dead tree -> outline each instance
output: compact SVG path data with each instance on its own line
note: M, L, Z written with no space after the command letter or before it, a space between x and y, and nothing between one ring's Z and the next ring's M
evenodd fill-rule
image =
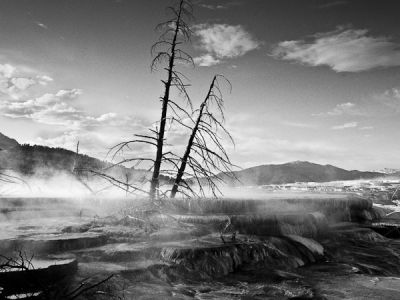
M124 175L123 173L126 185L126 196L128 196L129 192L129 182L131 178L131 174L125 170Z
M172 15L171 19L157 25L156 30L162 31L158 41L152 46L151 51L153 58L151 65L151 70L155 72L161 65L166 72L166 78L161 80L164 87L163 95L160 97L161 105L161 114L156 130L150 129L151 134L135 134L135 138L129 141L120 143L111 148L110 152L114 153L112 157L113 159L125 149L130 147L133 144L142 144L149 145L155 148L156 152L155 158L141 157L120 160L116 165L135 162L139 163L146 162L152 164L148 171L152 172L148 196L153 200L164 194L159 190L160 184L160 175L165 170L161 169L163 163L169 164L173 168L177 168L175 156L171 151L164 152L166 144L166 126L168 121L172 123L181 120L182 116L190 117L191 113L184 107L189 107L191 112L192 108L191 101L186 89L189 85L186 83L187 79L184 74L177 70L177 64L187 64L194 65L192 57L184 50L182 45L190 41L191 31L189 23L193 16L192 11L192 5L190 0L179 0L176 5L167 8ZM178 93L183 98L185 103L181 104L171 98L174 91ZM142 190L135 186L135 190ZM114 182L120 186L120 182Z
M179 188L184 195L188 194L197 195L197 194L188 182L183 177L193 177L197 183L200 190L200 195L205 196L204 186L208 186L215 197L220 192L218 183L224 180L217 173L227 174L227 176L233 176L232 169L233 165L218 135L221 132L226 135L234 146L234 142L230 134L224 126L223 97L222 93L220 89L218 79L223 77L231 88L230 83L222 75L215 75L212 81L205 98L198 109L194 112L197 116L188 141L184 155L180 160L180 165L170 194L170 198L174 198ZM211 111L213 104L216 106L217 114ZM188 166L191 172L185 172ZM219 114L219 118L215 117Z
M193 112L191 100L187 91L187 78L176 68L180 64L187 64L194 65L192 57L183 50L183 44L190 42L191 32L189 22L192 18L192 6L190 0L178 0L177 5L167 8L173 14L171 19L158 25L156 29L163 31L160 38L152 47L151 52L154 57L151 64L152 72L161 66L166 72L166 78L161 80L164 87L164 92L160 98L161 106L161 113L156 129L150 129L151 134L135 134L133 139L118 144L111 148L109 153L113 153L112 158L113 160L126 149L133 145L148 145L156 149L155 158L139 157L124 159L110 167L132 163L140 164L144 162L150 165L151 178L147 182L151 183L147 195L152 200L162 197L175 197L178 191L183 195L192 196L206 195L204 187L208 186L214 196L220 193L218 184L223 178L217 174L222 172L232 174L231 170L232 164L225 149L220 141L219 133L226 134L233 144L233 139L224 126L223 100L222 95L218 82L223 76L218 75L214 77L206 97L198 109ZM185 153L180 156L167 149L167 125L169 121L171 125L185 127L190 134ZM100 176L121 189L128 189L128 184L104 172L90 171L94 175ZM161 176L166 174L172 175L174 179L172 190L161 191ZM133 193L146 194L146 187L129 185ZM196 193L189 181L189 177L199 186L200 192ZM185 100L178 102L173 96L175 92ZM212 112L214 104L218 113L216 115ZM190 124L186 124L185 119L189 120Z
M0 173L0 182L7 183L16 183L16 180L18 180L18 178L14 176L9 175L4 173Z
M155 138L151 137L156 143L156 157L154 161L154 167L150 185L150 190L149 194L151 199L155 198L157 190L159 186L159 177L164 154L163 152L164 146L165 129L167 120L167 114L168 108L182 110L181 106L174 101L170 99L171 90L174 86L179 92L183 94L190 105L190 99L186 91L186 85L183 81L184 75L176 70L176 62L193 63L192 57L179 47L181 44L190 40L191 31L187 22L192 16L192 8L191 3L187 0L180 0L178 6L167 8L173 13L173 18L156 26L165 30L159 40L152 46L152 52L156 53L151 66L153 70L161 63L167 61L167 66L165 69L167 73L167 79L162 81L165 88L163 96L161 98L162 106L159 129Z
M54 273L49 272L49 276L42 276L47 275L44 271L37 270L32 262L33 256L29 256L24 252L19 250L17 254L13 256L7 256L0 254L0 273L4 272L5 274L15 272L23 272L20 278L23 279L19 282L8 280L3 280L3 291L12 295L4 295L4 299L12 299L13 291L18 290L18 293L24 292L25 298L36 298L57 300L55 299L69 300L78 299L81 295L94 296L99 291L96 289L103 287L115 275L113 274L99 281L95 281L91 278L87 278L79 283L76 287L70 286L69 282L65 280L67 276L58 276ZM0 299L3 299L2 295L0 288ZM110 297L107 299L118 299L115 297ZM35 269L40 272L35 273ZM104 291L102 294L106 294Z
M75 179L87 189L88 189L91 194L93 195L95 194L94 190L90 187L88 183L85 182L82 178L84 171L83 172L84 168L81 164L82 164L81 159L79 153L79 140L77 143L75 155L74 159L71 173Z
M20 177L8 174L7 171L11 171L13 170L1 169L0 167L0 183L11 184L20 184L24 185L30 190L31 190L31 186L28 183L28 182L21 178Z

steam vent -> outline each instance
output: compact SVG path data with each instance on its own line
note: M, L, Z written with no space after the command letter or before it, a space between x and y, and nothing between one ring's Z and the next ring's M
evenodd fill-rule
M72 286L79 287L82 282L90 278L83 286L91 286L107 277L107 288L117 295L123 285L123 293L130 299L148 299L145 295L152 295L153 299L186 299L185 297L202 297L212 299L235 293L253 295L255 285L263 290L258 293L270 297L315 297L315 291L303 280L312 267L337 269L340 264L343 274L353 273L382 274L390 275L400 271L400 259L388 248L383 247L389 240L372 229L385 213L372 206L372 201L353 195L315 195L293 194L284 197L272 194L265 198L253 199L207 199L169 200L150 207L147 200L137 200L121 213L115 210L115 206L124 207L128 200L108 199L21 199L9 198L2 200L0 217L2 232L0 243L3 263L9 263L0 273L1 296L5 299L40 299L45 286ZM222 292L218 284L225 287L230 281L233 290ZM87 201L98 210L84 208ZM240 287L236 284L245 278L246 285ZM380 247L380 255L376 255L376 247ZM392 241L392 247L398 246Z

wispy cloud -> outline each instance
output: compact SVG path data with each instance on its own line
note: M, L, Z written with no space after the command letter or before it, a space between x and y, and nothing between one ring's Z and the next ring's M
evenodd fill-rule
M240 162L240 167L249 167L262 164L271 163L282 163L297 160L305 160L324 163L335 161L339 161L343 157L347 158L348 150L345 146L335 142L329 138L324 137L319 139L317 135L305 130L303 134L294 134L287 135L278 130L275 134L274 130L266 131L263 127L253 123L255 116L254 114L242 114L236 114L232 117L228 119L227 127L234 138L236 146L228 149L233 161ZM297 126L296 122L288 121L288 126L291 123ZM263 119L261 114L257 117ZM289 130L283 130L283 132L289 132ZM302 125L302 122L297 123Z
M346 1L333 1L335 2L331 2L320 5L318 7L322 9L326 9L334 7L347 5L349 3Z
M272 56L278 59L293 61L312 66L327 66L337 72L359 72L379 68L400 66L400 43L392 41L389 37L383 36L375 37L368 35L368 30L364 29L354 29L341 26L334 31L323 33L318 33L305 40L293 40L280 42L272 51Z
M48 26L42 23L43 22L35 21L35 24L40 27L44 29L49 29L49 27L46 27Z
M78 126L82 119L81 112L71 105L69 102L77 97L81 94L81 90L75 89L69 90L61 90L54 94L47 93L39 97L21 101L12 101L14 100L5 101L0 104L0 109L3 115L10 118L21 118L30 119L40 123L52 125Z
M366 112L362 111L362 110L357 104L350 102L346 102L348 103L342 103L335 106L331 111L313 114L313 116L319 117L322 116L322 117L327 116L338 116L347 115L358 116L362 116L366 115Z
M29 119L35 122L50 125L68 126L70 129L79 130L90 130L97 127L104 126L121 127L121 129L129 128L131 123L135 123L133 118L128 116L124 117L112 112L105 113L97 116L90 115L73 105L73 101L83 94L81 89L68 89L66 90L60 90L55 93L47 93L39 97L21 101L5 101L0 104L0 110L3 115L10 118L19 119L17 118Z
M28 77L23 77L17 74L17 68L9 64L0 65L0 93L9 97L13 99L18 99L25 94L25 90L26 90L30 87L36 83L32 78Z
M202 66L206 67L215 65L220 63L221 61L221 60L214 57L213 55L209 54L204 54L204 55L197 57L194 58L194 61L196 65Z
M373 130L375 128L372 126L366 126L358 128L361 130L365 130L365 131L369 130Z
M35 24L40 27L47 30L48 28L48 26L43 23L39 22L40 21L35 21Z
M4 97L0 97L0 115L7 118L29 120L35 123L50 125L48 130L40 133L40 137L30 141L36 143L52 146L63 147L74 150L77 140L81 142L82 147L86 152L100 157L104 155L108 148L119 142L132 139L132 133L147 133L151 123L143 117L118 114L114 112L107 112L100 114L94 114L80 108L76 102L82 97L83 91L77 88L63 89L53 92L43 92L50 87L47 85L55 80L51 77L36 71L28 67L16 67L10 64L0 65L0 94ZM169 137L178 139L183 133L169 131ZM150 150L145 147L139 146L137 150L143 153ZM30 90L31 86L36 86L34 90ZM183 138L178 141L182 144Z
M103 159L105 159L109 149L113 146L123 141L131 140L132 136L127 132L115 127L104 126L97 130L74 130L76 129L58 132L47 132L42 134L30 142L35 144L46 145L52 147L61 147L72 150L76 149L77 142L79 141L80 146L79 148L81 152ZM149 147L138 145L135 148L135 154L147 152ZM143 125L138 122L132 122L131 128L138 131L142 130ZM135 124L137 127L134 128Z
M392 88L386 91L385 91L384 95L388 97L394 98L400 100L400 88L399 88L395 87L397 88Z
M47 85L49 83L55 81L50 76L46 75L39 75L36 77L39 84L43 85Z
M203 3L197 4L201 7L212 10L225 9L227 9L233 6L241 5L243 3L239 1L230 1L232 2L228 2L223 4L220 4L222 3L216 4Z
M201 4L198 6L212 10L221 9L226 9L227 7L226 5L222 5L206 4Z
M45 85L54 80L50 76L46 75L39 74L33 70L26 68L20 68L16 66L7 63L5 64L0 64L0 95L16 100L21 98L27 95L27 90L31 87L38 84Z
M393 112L398 113L400 113L400 88L395 87L397 88L392 88L385 91L381 94L379 95L375 95L375 99L381 104L385 106Z
M341 130L345 129L354 128L358 127L358 123L356 122L348 122L350 123L346 123L342 125L339 125L331 127L331 129L336 130Z
M116 137L120 137L117 135L111 136L113 135L100 134L97 132L92 132L77 130L68 130L70 131L59 132L48 134L48 133L38 137L31 141L32 143L37 144L44 145L52 147L62 147L68 149L75 149L78 141L79 141L80 145L80 152L87 153L93 153L99 157L104 157L104 150L110 147L111 145L116 144L120 141ZM97 153L92 152L96 149L97 149Z
M338 104L332 109L326 112L315 113L311 116L318 117L343 117L347 116L358 117L367 117L371 118L378 117L392 117L397 116L400 112L400 88L396 87L381 92L372 94L368 96L363 99L360 99L360 103L358 104L351 102L342 103Z
M256 165L268 163L282 163L295 160L309 160L309 161L325 163L342 157L347 153L347 150L343 147L322 141L313 141L309 140L305 142L276 138L265 138L247 134L247 135L234 136L237 143L235 151L232 151L234 157L239 157L242 162L241 167L250 167Z
M294 127L299 128L314 128L316 127L315 124L304 123L298 122L287 121L283 121L282 124L286 126Z
M82 95L82 90L78 89L64 89L53 93L47 93L35 98L24 100L10 100L0 102L0 114L6 117L16 119L26 119L34 122L53 126L50 135L46 137L46 132L35 140L30 142L51 146L67 148L73 150L78 140L84 151L98 157L104 157L107 149L121 141L126 140L130 140L131 132L143 133L147 127L143 119L130 116L123 116L113 112L109 112L98 115L93 115L77 108L73 102ZM59 132L60 129L64 130L68 127L68 131ZM139 147L140 151L144 147Z
M193 27L194 34L198 39L197 47L207 53L195 58L195 62L199 65L206 66L216 65L226 59L236 58L244 55L248 52L258 48L260 44L255 38L240 25L232 26L234 25L220 24L200 24Z

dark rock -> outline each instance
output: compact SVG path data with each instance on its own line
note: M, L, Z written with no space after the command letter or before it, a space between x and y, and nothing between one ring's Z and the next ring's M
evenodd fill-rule
M75 257L70 255L64 255L60 256L50 256L42 258L33 259L27 262L25 260L26 268L13 268L5 269L0 272L0 285L3 289L2 295L4 296L17 294L32 293L43 291L44 288L51 286L73 275L77 270L78 265ZM18 261L18 257L15 259Z
M107 241L107 236L100 234L87 232L89 233L76 233L54 234L46 234L29 236L24 238L17 238L1 240L0 243L0 253L8 253L17 249L23 249L24 252L37 254L46 253L54 253L71 250L85 248L93 247L105 244Z

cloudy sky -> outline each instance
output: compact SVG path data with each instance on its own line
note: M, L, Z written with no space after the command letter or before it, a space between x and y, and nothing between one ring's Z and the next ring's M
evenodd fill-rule
M400 35L399 0L382 0L196 0L194 5L193 38L189 50L196 63L196 67L178 66L191 79L189 91L195 104L200 102L214 73L223 74L232 82L233 90L225 93L226 123L236 141L236 147L228 147L234 162L244 167L297 160L305 160L352 169L378 169L386 167L400 168ZM150 127L157 120L160 109L158 98L162 93L161 72L150 73L150 48L160 34L153 30L156 24L168 18L165 7L170 1L162 0L0 0L0 132L15 138L22 143L36 143L73 149L79 139L83 152L103 159L108 147Z

